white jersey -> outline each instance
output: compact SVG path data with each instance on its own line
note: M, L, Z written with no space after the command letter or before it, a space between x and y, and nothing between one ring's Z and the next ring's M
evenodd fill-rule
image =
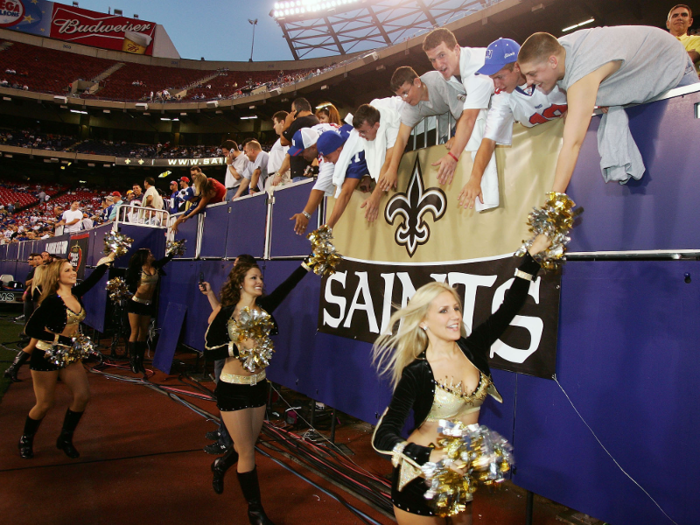
M492 99L492 105L488 112L484 137L494 141L501 145L512 145L513 124L517 121L528 128L560 117L567 111L567 102L565 93L556 86L549 94L545 94L534 87L523 85L516 88L512 93L498 92Z
M494 87L492 79L487 75L480 75L476 73L485 63L486 48L478 48L462 47L460 51L460 81L453 76L447 82L455 88L457 92L466 96L463 106L464 110L473 109L485 109L489 107L489 102L494 91Z

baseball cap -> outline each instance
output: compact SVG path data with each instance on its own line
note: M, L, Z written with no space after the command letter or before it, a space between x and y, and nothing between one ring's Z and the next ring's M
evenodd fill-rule
M188 177L184 176L177 180L180 182L184 182L189 183L190 181L190 179Z
M311 128L300 128L294 135L292 139L292 144L287 153L291 156L296 156L298 155L307 148L313 146L317 141L319 137L319 133L315 130Z
M347 139L347 135L343 136L338 130L331 130L323 133L318 139L317 144L317 148L320 155L327 155L333 152L343 145L344 145Z
M520 45L512 39L500 38L488 46L486 52L485 64L477 72L477 74L488 75L494 74L501 70L505 65L516 62L520 48Z
M116 197L122 198L121 197L121 193L117 191L115 191L111 193L111 196Z

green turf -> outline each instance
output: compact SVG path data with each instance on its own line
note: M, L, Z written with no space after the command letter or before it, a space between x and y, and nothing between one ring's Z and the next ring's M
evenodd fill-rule
M12 350L20 348L15 344L7 344L19 340L19 335L23 327L21 324L17 324L12 321L16 315L20 315L21 311L17 312L10 310L0 311L0 403L11 382L4 377L4 372L10 365L18 353ZM6 345L10 350L6 349Z

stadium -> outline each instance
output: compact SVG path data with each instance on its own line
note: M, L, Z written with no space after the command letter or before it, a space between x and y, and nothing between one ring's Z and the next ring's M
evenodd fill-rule
M457 523L693 523L698 400L690 388L699 366L691 351L700 335L695 319L700 308L696 154L690 145L699 114L700 84L675 83L639 99L630 94L658 82L656 78L616 90L633 98L577 112L572 101L587 98L561 74L563 109L533 126L514 118L507 141L491 140L495 205L482 182L469 207L461 203L486 139L466 143L488 128L496 97L506 91L491 72L471 75L490 85L489 104L469 107L471 90L462 62L466 49L487 50L478 67L488 64L498 39L510 39L523 48L531 34L548 33L561 41L592 28L654 28L675 35L670 14L687 9L687 39L696 38L690 7L647 0L289 0L259 3L257 17L273 19L276 33L252 36L282 40L291 60L253 61L227 61L182 58L165 26L111 9L105 14L45 0L0 1L0 291L3 370L36 343L26 308L48 309L32 299L29 258L68 259L81 283L98 283L66 315L82 310L80 329L97 347L80 367L90 405L74 439L81 459L53 447L53 431L77 412L77 390L58 370L50 388L38 381L47 374L28 354L2 384L0 470L6 493L0 513L10 522L142 522L281 523ZM486 482L473 473L452 518L417 516L395 488L399 474L411 462L424 492L426 475L404 449L443 450L435 441L420 442L419 400L397 429L401 443L381 449L383 414L397 402L391 380L377 373L372 344L385 332L421 286L436 281L448 284L463 304L461 330L478 332L513 294L506 291L523 273L517 251L527 255L536 237L532 217L552 190L569 196L579 208L558 238L566 257L543 269L524 289L523 305L488 346L485 369L464 353L477 373L473 395L488 378L497 395L484 399L477 421L512 444L515 463ZM240 491L232 467L226 478L226 500L219 497L233 446L220 440L238 408L226 408L218 367L243 358L211 353L212 339L240 255L251 255L265 285L264 299L274 303L273 357L255 370L244 368L245 387L265 384L264 417L252 460L235 445ZM454 77L443 77L426 41L439 27L450 30L462 50ZM397 122L391 144L377 144L356 120L366 105L376 105L381 130ZM115 295L117 278L129 282L134 256L149 251L162 267L146 262L130 295ZM283 134L295 118L317 118L325 111L330 123L309 142L304 133ZM16 442L47 398L51 405L28 456ZM557 190L565 152L581 114L586 118L566 185ZM633 150L624 181L606 174L605 160ZM635 59L670 77L670 60L653 61L647 47ZM215 436L217 463L201 452L206 431ZM256 497L245 480L249 460L261 483ZM442 111L431 97L453 86ZM286 146L274 169L264 168L281 143ZM147 318L146 335L135 336L135 318ZM133 310L149 279L156 281L142 305ZM421 114L407 126L407 106L421 107ZM436 362L429 365L432 384L442 388ZM39 327L55 337L45 352L68 332ZM527 89L537 85L518 58ZM613 70L594 84L600 95ZM353 181L353 165L361 160L364 171ZM248 175L230 177L243 161ZM332 243L323 237L323 225L332 227ZM383 187L392 168L397 182ZM692 63L697 54L682 40ZM612 128L621 113L625 129ZM66 213L82 213L76 225ZM117 259L103 263L111 248ZM464 123L469 109L477 122Z

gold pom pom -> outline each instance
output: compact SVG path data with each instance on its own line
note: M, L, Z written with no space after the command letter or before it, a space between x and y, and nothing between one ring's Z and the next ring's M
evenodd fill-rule
M125 235L115 231L109 231L104 238L104 246L105 244L104 252L105 254L114 253L118 257L125 255L131 247L134 241L132 239Z
M114 302L118 302L125 299L128 299L132 294L128 291L125 280L121 277L116 277L107 281L106 289L108 293L110 300Z
M528 217L529 231L533 233L532 239L523 242L522 246L515 252L515 256L523 256L532 245L535 238L541 234L546 236L552 242L547 250L533 256L541 265L544 270L555 270L559 268L565 259L566 246L571 240L568 234L573 226L574 219L583 212L583 208L573 209L577 204L564 193L548 192L546 203L540 208L534 208Z
M171 255L176 256L184 256L186 249L185 244L187 239L182 239L175 241L168 241L166 245L166 257Z
M45 352L45 358L49 360L53 365L63 368L71 364L87 358L91 355L98 355L95 345L90 338L79 333L77 336L72 338L72 346L58 344L54 345L51 349Z
M466 505L471 502L478 483L489 485L502 482L513 464L512 447L502 436L482 425L475 424L467 426L458 421L440 420L438 428L439 437L437 441L437 448L445 453L445 457L436 463L429 462L420 467L429 486L425 494L426 499L439 517L447 517L456 515L466 510Z
M241 310L238 320L230 319L227 327L230 340L238 345L239 353L238 358L245 369L252 373L259 371L269 366L274 350L274 346L269 336L274 326L271 315L263 310L252 309L246 307ZM249 340L252 341L252 347L248 347L245 342Z
M322 227L314 231L307 236L311 243L312 249L312 254L307 263L310 268L318 275L331 275L335 273L335 269L340 262L342 258L341 254L337 252L336 248L332 243L332 229L326 226Z

